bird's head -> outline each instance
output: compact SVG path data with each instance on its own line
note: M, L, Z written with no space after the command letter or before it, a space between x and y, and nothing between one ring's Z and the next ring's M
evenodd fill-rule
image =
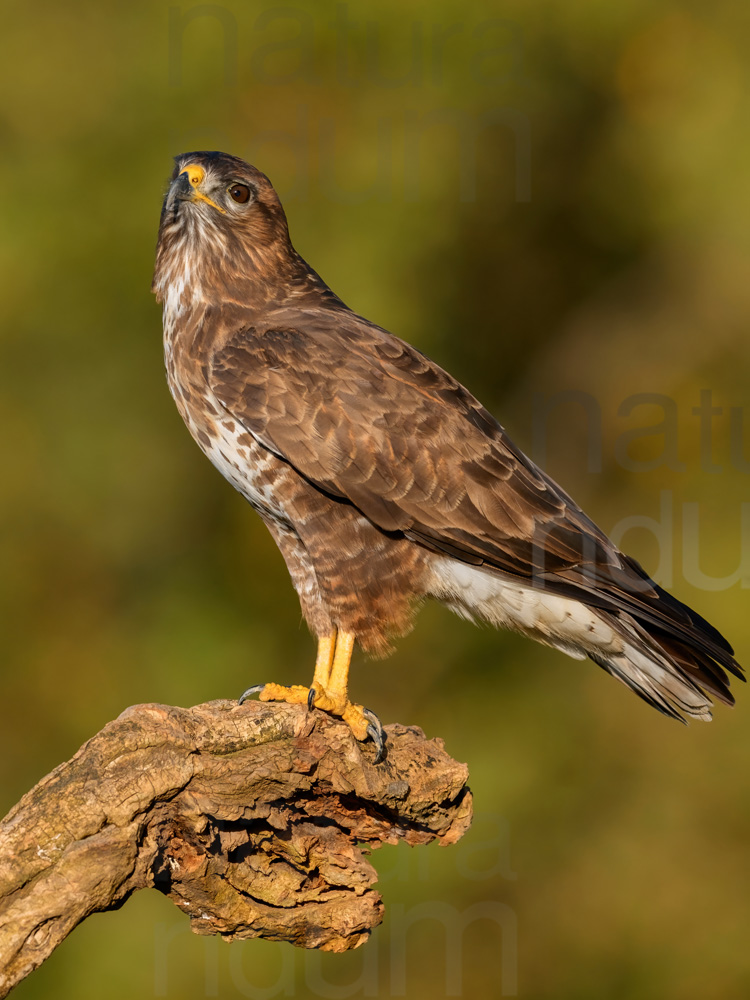
M225 153L202 151L177 155L161 213L153 289L161 302L168 284L188 274L196 281L204 270L223 273L234 272L235 277L263 272L271 268L282 272L297 257L290 244L285 212L271 183L264 174L243 160Z

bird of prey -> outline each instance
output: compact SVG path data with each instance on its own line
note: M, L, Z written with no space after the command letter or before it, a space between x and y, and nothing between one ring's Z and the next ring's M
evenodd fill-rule
M224 153L202 151L178 155L161 212L153 290L163 307L165 361L170 390L188 429L208 458L260 515L281 551L318 648L311 687L265 684L249 689L263 699L312 705L345 719L358 739L373 738L382 756L382 730L374 714L348 700L348 670L355 641L367 652L385 653L392 639L408 631L417 604L433 597L464 617L512 629L579 659L590 658L667 717L711 719L711 697L732 705L727 672L743 677L730 645L705 619L659 587L635 560L621 552L563 490L516 447L496 419L453 377L416 349L349 309L292 247L284 210L268 177L243 160Z

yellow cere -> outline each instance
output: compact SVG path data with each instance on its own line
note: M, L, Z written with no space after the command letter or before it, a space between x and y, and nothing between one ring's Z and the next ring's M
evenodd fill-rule
M179 174L186 174L191 185L194 189L192 201L200 200L205 202L223 214L225 214L225 210L196 188L203 180L205 176L205 171L199 166L194 163L183 168Z

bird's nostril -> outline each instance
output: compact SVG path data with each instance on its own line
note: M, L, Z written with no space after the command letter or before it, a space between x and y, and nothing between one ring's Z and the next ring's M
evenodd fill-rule
M186 174L189 181L192 186L196 186L201 183L205 175L205 174L202 168L196 165L188 165L179 173Z

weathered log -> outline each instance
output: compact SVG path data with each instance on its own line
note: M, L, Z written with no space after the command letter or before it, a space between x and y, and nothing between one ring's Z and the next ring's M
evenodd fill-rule
M471 823L471 794L466 785L467 769L447 756L439 739L427 740L419 729L388 725L386 761L374 766L375 748L357 743L347 726L321 712L290 705L217 701L187 709L150 704L130 708L91 739L72 758L45 777L11 811L0 826L0 998L42 962L76 925L92 913L117 907L136 889L152 886L170 897L190 918L193 932L227 938L263 937L330 951L343 951L361 945L383 916L383 902L372 886L378 876L364 855L384 843L454 843Z

